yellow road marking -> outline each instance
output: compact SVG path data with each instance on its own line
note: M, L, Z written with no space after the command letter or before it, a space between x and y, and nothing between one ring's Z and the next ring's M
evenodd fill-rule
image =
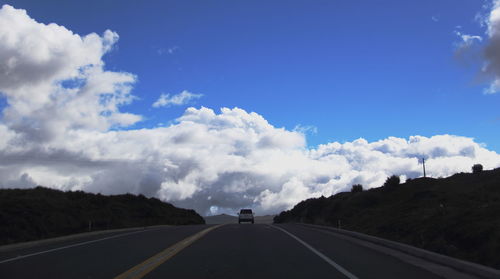
M128 270L121 274L115 277L115 279L138 279L143 277L163 263L168 260L187 247L211 231L222 226L223 225L216 225L199 232L185 239L180 241L157 254L141 263Z

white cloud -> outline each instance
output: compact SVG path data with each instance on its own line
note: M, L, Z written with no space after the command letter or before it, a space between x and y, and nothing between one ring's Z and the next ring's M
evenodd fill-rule
M260 213L273 213L288 208L303 199L323 195L328 196L337 192L348 190L352 184L361 183L367 188L380 186L389 175L396 174L408 177L416 177L421 175L420 157L426 157L428 175L435 177L447 176L460 171L469 171L473 163L481 163L488 169L500 166L500 155L486 149L469 138L446 135L430 137L390 138L374 142L368 142L362 139L344 143L332 142L313 149L307 149L304 134L274 127L260 115L239 109L222 109L219 114L207 108L188 108L175 124L161 128L105 132L81 130L68 133L64 141L56 141L26 149L13 142L2 150L0 165L4 171L0 180L18 186L23 181L29 185L40 184L63 189L79 189L107 194L129 192L155 196L181 206L193 208L205 214L215 207L233 212L240 207L253 207Z
M168 48L167 51L169 54L172 54L178 50L179 48L178 46L175 46Z
M170 55L176 52L180 49L178 46L172 46L174 47L164 48L158 48L157 51L158 55L162 55L166 53L168 53Z
M477 35L473 35L465 34L459 31L455 30L454 32L457 36L461 38L462 42L461 40L460 46L469 46L475 42L476 41L478 42L482 42L483 38L481 36Z
M293 131L298 132L299 132L305 135L310 134L317 134L318 130L317 127L310 125L303 125L299 124L294 127Z
M253 207L259 214L274 213L292 206L300 200L321 195L326 196L349 189L352 184L361 183L366 188L380 186L389 175L396 174L411 177L421 176L419 158L425 156L429 175L437 177L469 170L474 163L482 163L486 170L500 166L500 155L485 148L470 138L448 135L429 137L415 136L408 139L390 137L381 141L369 142L363 139L343 143L333 142L308 149L304 132L299 129L292 131L272 126L262 115L237 108L223 108L218 112L205 108L188 108L172 125L147 129L115 130L114 126L126 126L140 120L141 116L120 112L120 106L134 100L130 92L136 77L128 73L105 71L102 56L112 49L119 35L107 30L103 36L92 34L82 37L61 26L40 24L27 16L26 12L6 5L0 11L0 61L13 61L0 66L0 92L8 100L0 122L0 187L30 187L40 185L67 190L81 190L111 194L130 192L159 197L176 205L194 209L203 214L223 211L232 212L242 207ZM41 49L29 50L31 45L37 45ZM167 95L164 102L173 98Z
M489 14L486 18L487 28L487 34L489 39L485 48L484 55L486 62L485 66L483 68L483 72L493 77L493 80L488 88L484 90L484 93L489 94L497 93L500 89L500 1L493 1L493 5Z
M190 103L192 100L200 98L204 95L200 94L195 94L185 90L180 93L175 95L170 96L170 94L162 94L159 98L152 106L156 108L161 107L175 105L184 105Z
M482 74L486 76L486 78L491 80L489 86L483 90L483 93L488 94L493 94L500 91L500 0L493 0L491 1L485 1L482 7L482 11L476 14L475 19L481 27L486 28L485 36L483 37L476 35L469 35L457 30L453 32L461 38L461 42L457 45L457 56L461 58L472 58L475 62L480 57L479 59L483 59ZM473 48L477 43L485 41L480 48ZM457 25L457 29L461 29L461 27Z
M29 17L25 10L16 9L5 4L0 10L0 61L6 61L0 64L0 92L7 98L9 106L4 110L2 122L21 137L43 141L59 136L64 136L65 132L74 129L96 129L104 131L114 126L127 126L140 120L141 116L119 112L119 106L130 102L134 99L130 92L136 76L128 73L105 71L102 56L112 49L118 38L118 34L107 29L102 36L92 33L82 37L59 25L52 23L47 25L37 22ZM71 83L75 86L64 86Z

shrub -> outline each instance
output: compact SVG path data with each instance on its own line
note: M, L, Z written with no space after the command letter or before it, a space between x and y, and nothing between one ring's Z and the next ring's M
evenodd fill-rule
M352 193L361 192L363 191L363 186L360 184L354 184L356 185L352 185L351 191Z
M383 186L384 187L394 187L399 185L400 184L400 180L399 176L393 175L389 177L388 177L385 182Z
M474 164L472 167L472 172L474 173L478 173L482 172L483 168L484 167L480 164Z

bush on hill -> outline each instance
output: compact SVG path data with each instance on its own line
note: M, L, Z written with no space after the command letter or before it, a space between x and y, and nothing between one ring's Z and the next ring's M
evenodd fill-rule
M352 193L361 192L363 191L363 186L360 184L354 184L356 185L352 185L351 191Z
M383 186L383 187L392 188L397 186L400 185L400 180L399 176L393 175L389 177L388 177L385 182Z
M480 164L476 164L472 166L472 169L473 173L478 173L482 172L483 168L484 167Z

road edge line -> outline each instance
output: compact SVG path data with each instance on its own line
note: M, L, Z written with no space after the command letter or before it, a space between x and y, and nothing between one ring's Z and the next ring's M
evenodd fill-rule
M0 265L1 264L22 259L38 255L52 252L56 251L70 248L84 245L102 241L129 235L144 232L148 230L139 230L126 233L111 236L83 242L81 242L73 244L55 248L43 251L33 253L14 257L3 260L0 261Z
M330 226L323 226L312 224L296 223L304 227L315 228L321 230L325 230L348 237L355 239L369 242L386 248L391 249L440 265L448 267L469 275L478 277L495 279L499 278L500 270L490 267L445 255L406 244L395 241L358 232L335 228Z
M133 227L113 229L90 231L92 232L84 232L76 233L54 237L34 240L24 242L20 242L0 245L0 252L8 252L21 249L32 248L42 245L49 244L55 244L66 241L77 240L87 237L97 236L105 234L119 233L123 233L132 231L147 230L166 227L172 227L172 225L152 225L154 226L149 226Z
M351 279L358 279L358 277L357 277L325 255L311 246L301 239L293 234L282 228L274 225L268 225L270 226L281 231L285 233L300 243L314 253L321 258L340 272L347 277Z
M143 277L168 260L184 249L186 248L196 241L204 236L211 231L216 229L224 225L224 224L214 226L210 227L186 238L179 241L160 252L113 278L116 279L138 279Z

